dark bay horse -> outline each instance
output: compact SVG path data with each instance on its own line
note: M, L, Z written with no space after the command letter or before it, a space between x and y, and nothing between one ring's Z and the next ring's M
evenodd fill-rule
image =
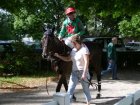
M53 56L54 53L56 52L60 54L66 56L64 55L68 55L68 53L66 53L70 50L69 49L63 42L59 41L59 39L54 36L53 31L55 30L47 29L42 39L42 44L43 52L42 54L43 58L44 58L51 62L51 66L52 70L56 72L59 76L58 81L56 88L56 92L59 92L61 89L61 87L63 84L66 91L68 90L67 77L67 75L70 74L71 70L70 72L71 68L72 62L65 62Z
M47 59L53 62L56 61L59 63L58 68L59 68L59 72L60 72L64 75L69 75L71 73L72 67L72 62L66 62L59 59L53 56L54 53L58 53L62 55L68 55L70 50L68 46L66 45L56 37L53 33L53 32L49 34L48 34L42 39L43 55L44 56L46 56L46 60ZM100 44L91 42L84 42L87 46L89 49L90 53L90 57L89 72L92 78L94 72L97 78L97 83L98 93L96 97L96 98L100 98L101 84L101 64L102 50L102 46L101 48Z

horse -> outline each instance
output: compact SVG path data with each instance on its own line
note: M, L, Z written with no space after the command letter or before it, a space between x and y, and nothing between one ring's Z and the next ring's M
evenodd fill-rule
M56 72L59 76L57 77L59 77L57 86L56 87L56 92L59 92L61 88L62 84L63 84L66 91L68 90L67 78L67 74L69 73L64 72L64 67L65 69L65 71L69 71L69 72L71 71L67 70L67 67L71 69L72 62L68 62L68 63L61 60L53 56L52 58L52 56L54 52L57 52L63 55L67 55L67 51L70 49L66 46L65 46L63 42L60 43L59 39L55 37L54 36L54 29L50 29L48 27L46 31L45 29L44 36L43 36L41 41L42 43L42 47L43 51L42 53L42 57L48 61L52 62L51 63L51 69ZM46 90L47 88L47 80L46 82Z
M53 30L51 33L47 34L46 35L42 40L43 53L43 57L46 57L46 59L52 61L50 62L59 62L59 65L57 65L58 67L58 71L62 73L64 76L65 78L65 75L69 75L72 69L72 62L66 62L59 59L54 56L53 57L54 53L58 53L62 55L68 55L71 49L62 41L61 41L54 35ZM102 48L99 43L95 43L87 41L88 42L84 42L84 43L88 48L90 52L90 57L89 72L91 77L93 77L93 73L95 72L97 79L97 86L98 92L96 98L100 98L101 84L101 66L102 52ZM90 82L88 83L92 85L92 83ZM57 63L53 64L55 65ZM89 79L92 80L92 79L93 78Z

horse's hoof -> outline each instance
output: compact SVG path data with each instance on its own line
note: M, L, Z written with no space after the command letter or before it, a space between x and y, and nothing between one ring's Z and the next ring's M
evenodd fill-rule
M96 99L100 99L101 95L102 94L97 94Z

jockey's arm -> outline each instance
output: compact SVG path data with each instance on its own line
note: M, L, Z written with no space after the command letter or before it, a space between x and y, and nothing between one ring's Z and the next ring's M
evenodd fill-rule
M59 35L58 36L59 40L62 40L66 33L66 27L64 23L63 22Z

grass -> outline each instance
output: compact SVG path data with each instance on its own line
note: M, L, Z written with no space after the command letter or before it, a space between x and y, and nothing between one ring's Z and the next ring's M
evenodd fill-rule
M41 74L39 73L40 74L35 74L28 76L29 75L23 76L19 76L5 77L7 78L3 77L0 77L0 88L5 88L7 87L14 88L12 87L17 88L21 88L34 87L38 87L46 84L46 78L49 77L56 77L56 73L52 72L47 72L49 73L44 74L46 73Z
M7 79L3 78L0 78L0 88L30 88L44 86L46 85L46 79L48 78L44 77L35 77L37 78L31 77L13 77L11 78L5 78Z

